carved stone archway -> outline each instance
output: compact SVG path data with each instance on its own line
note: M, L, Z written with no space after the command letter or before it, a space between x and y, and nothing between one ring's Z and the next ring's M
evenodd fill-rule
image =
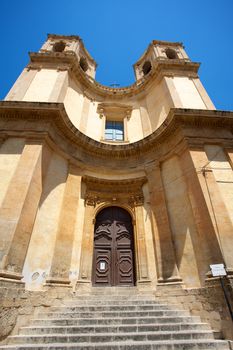
M111 180L99 179L87 176L82 179L86 186L85 199L85 218L82 245L80 275L78 285L82 284L91 286L93 255L93 249L95 221L95 214L105 207L110 206L115 206L124 208L129 207L133 213L135 218L132 222L133 226L134 238L135 270L135 275L136 285L148 285L149 279L146 244L143 217L143 207L144 199L142 189L143 184L147 181L145 177L123 180Z

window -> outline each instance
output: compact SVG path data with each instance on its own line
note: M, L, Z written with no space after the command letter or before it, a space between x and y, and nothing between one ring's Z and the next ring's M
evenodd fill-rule
M151 63L150 61L146 61L143 65L142 70L144 75L146 75L150 72L152 68Z
M178 57L178 56L175 50L171 49L172 48L167 48L165 51L167 58L172 59L177 59Z
M56 42L53 47L53 51L56 52L63 52L65 48L66 44L64 42L60 41L61 42Z
M81 57L80 60L79 65L80 63L80 66L85 73L88 69L88 65L85 57Z
M124 131L123 122L121 121L108 121L107 119L105 126L105 140L118 141L123 141L124 139Z

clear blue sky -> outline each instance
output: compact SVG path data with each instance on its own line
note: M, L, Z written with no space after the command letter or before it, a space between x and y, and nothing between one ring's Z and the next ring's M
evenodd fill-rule
M45 40L47 33L51 33L68 35L73 34L81 36L86 47L98 64L96 79L103 84L108 85L116 82L122 86L131 84L134 80L132 65L142 54L153 39L172 41L182 41L190 58L194 61L202 63L199 73L204 86L218 109L233 111L233 0L142 0L38 0L2 0L0 16L1 45L0 86L0 100L4 97L28 61L28 51L38 51Z

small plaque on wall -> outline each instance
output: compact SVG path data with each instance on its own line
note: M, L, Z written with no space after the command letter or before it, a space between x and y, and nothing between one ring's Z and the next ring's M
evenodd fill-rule
M227 274L225 269L224 264L212 264L214 265L210 265L211 270L212 274L212 276L216 277L219 276L226 276Z

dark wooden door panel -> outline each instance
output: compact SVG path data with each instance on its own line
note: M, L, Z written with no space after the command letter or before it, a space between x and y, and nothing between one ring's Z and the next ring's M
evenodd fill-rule
M134 278L133 261L132 250L130 249L119 249L121 250L117 250L117 276L118 276L117 280L117 284L120 285L133 285L134 283Z
M95 227L94 240L93 272L93 285L134 285L134 259L133 254L134 250L133 239L133 232L131 218L128 212L121 208L115 207L110 207L103 210L97 215Z

